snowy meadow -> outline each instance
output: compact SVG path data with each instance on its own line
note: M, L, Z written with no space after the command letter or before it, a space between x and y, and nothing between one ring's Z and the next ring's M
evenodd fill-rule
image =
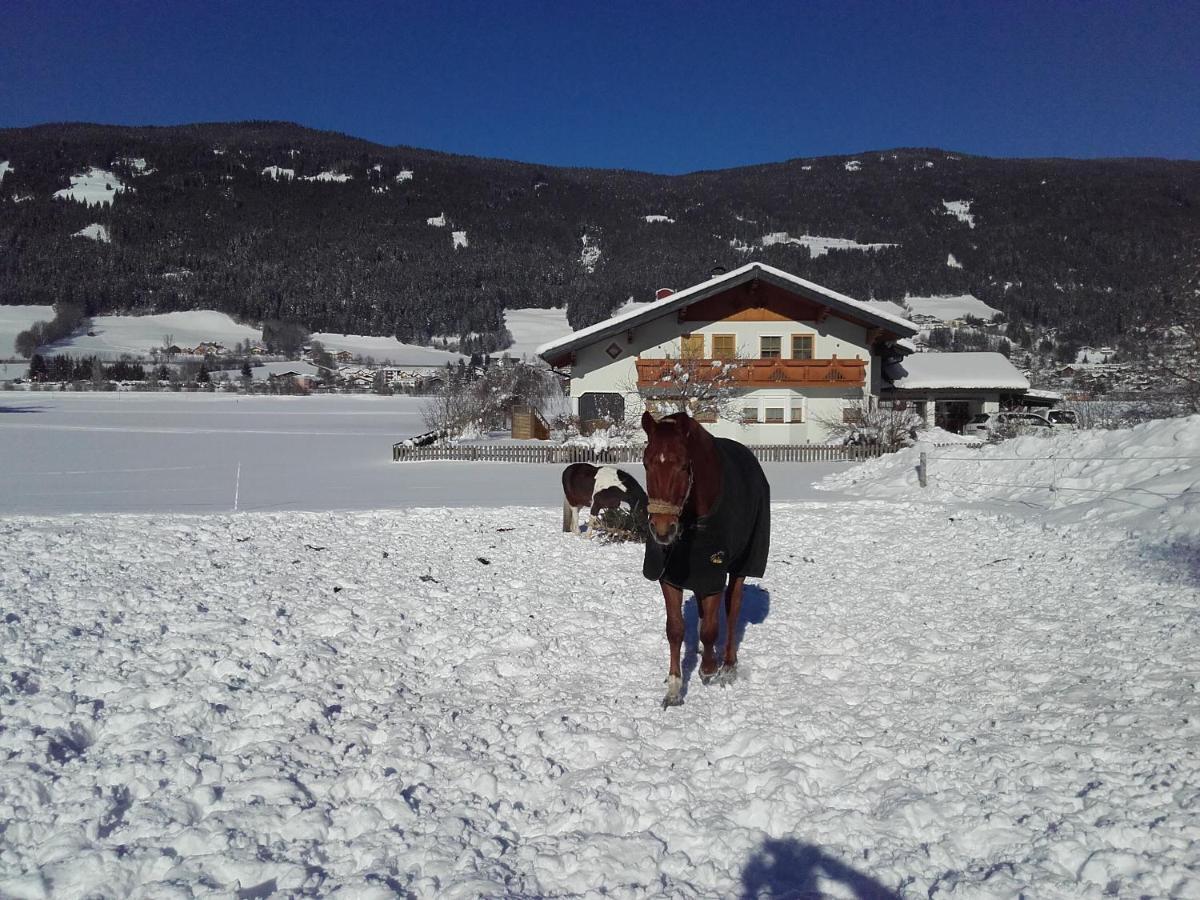
M1200 713L1196 697L1200 418L970 450L931 447L931 487L920 489L912 472L919 449L859 467L772 465L774 535L768 575L747 592L738 683L705 688L695 676L696 605L689 601L685 705L660 709L667 660L661 596L640 574L641 548L561 534L557 466L391 463L390 444L421 429L417 404L399 398L0 394L0 660L0 897L169 896L617 896L1048 897L1200 895Z

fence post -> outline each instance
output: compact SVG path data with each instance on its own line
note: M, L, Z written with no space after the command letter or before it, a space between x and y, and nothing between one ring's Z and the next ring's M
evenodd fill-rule
M920 452L918 471L918 475L920 486L923 488L927 487L927 458L925 450Z

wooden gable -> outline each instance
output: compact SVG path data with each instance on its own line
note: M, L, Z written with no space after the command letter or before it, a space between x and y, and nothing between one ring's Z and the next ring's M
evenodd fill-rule
M832 313L830 307L774 285L760 280L753 280L694 303L679 310L678 318L680 322L757 321L806 322L821 323ZM861 325L866 323L842 313L836 313L840 317Z

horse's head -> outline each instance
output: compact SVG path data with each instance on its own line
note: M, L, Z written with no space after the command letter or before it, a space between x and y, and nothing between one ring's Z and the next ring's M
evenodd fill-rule
M676 413L658 421L647 411L640 422L649 439L643 457L646 474L650 536L658 544L666 546L674 542L680 535L680 517L693 488L693 476L692 431L701 427L685 413Z

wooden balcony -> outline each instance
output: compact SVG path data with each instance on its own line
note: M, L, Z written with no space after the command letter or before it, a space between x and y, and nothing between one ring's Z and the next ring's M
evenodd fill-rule
M860 359L739 359L720 361L709 359L637 359L638 388L666 387L672 380L676 365L682 366L690 379L711 380L721 375L726 364L734 365L727 376L735 387L750 389L770 387L805 388L851 388L865 386L866 362Z

